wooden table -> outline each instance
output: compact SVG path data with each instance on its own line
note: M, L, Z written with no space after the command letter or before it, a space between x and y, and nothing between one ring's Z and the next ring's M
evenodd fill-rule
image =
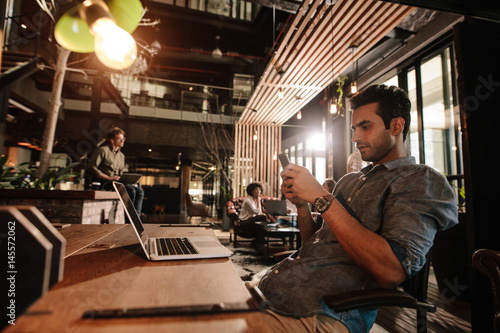
M251 296L228 258L155 262L147 261L145 256L130 225L72 225L68 228L64 228L60 231L67 239L64 279L53 287L46 295L37 301L21 316L16 319L15 326L8 325L4 332L204 332L269 332L263 321L263 314L259 312L248 312L208 315L86 320L80 317L85 311L103 309L193 305L197 305L232 302L247 302ZM162 227L158 225L145 225L149 236L216 236L211 229L199 227Z

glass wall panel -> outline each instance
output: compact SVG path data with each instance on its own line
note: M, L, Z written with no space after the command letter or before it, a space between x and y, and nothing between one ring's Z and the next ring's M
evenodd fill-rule
M444 84L449 81L448 77L450 74L448 70L449 66L445 53L436 56L422 64L421 68L422 84L423 118L425 163L440 172L446 174L453 174L456 170L456 161L452 152L452 148L455 144L453 127L454 121L453 109L450 108L450 95L449 88Z
M411 104L411 119L409 133L407 140L409 140L409 146L410 150L409 155L415 157L417 163L420 163L419 144L418 120L417 113L417 101L416 78L416 71L413 69L407 73L407 83L408 85L407 90Z
M304 143L300 142L297 144L296 157L296 164L302 166L304 166L303 155L303 144Z
M296 148L295 146L291 146L290 149L290 153L289 158L291 163L296 164Z
M326 178L326 158L324 157L316 157L315 170L315 176L317 180L321 183L323 183Z

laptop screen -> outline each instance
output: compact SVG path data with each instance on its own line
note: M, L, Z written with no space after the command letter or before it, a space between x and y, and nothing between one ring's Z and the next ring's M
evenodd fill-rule
M279 216L286 216L287 214L287 210L286 201L284 200L265 200L265 210L266 214L274 215Z
M125 208L125 212L130 220L134 225L135 229L140 237L143 244L147 244L147 236L145 232L144 227L131 200L125 187L122 183L113 182L116 192L118 193Z

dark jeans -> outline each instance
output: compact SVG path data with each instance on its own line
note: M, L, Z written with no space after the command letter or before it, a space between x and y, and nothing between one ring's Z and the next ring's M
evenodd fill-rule
M137 213L140 217L142 209L142 207L144 196L144 191L141 187L132 185L133 184L124 184L125 187L130 198L130 199L133 203ZM108 191L114 191L114 189L112 185L112 182L106 182L102 185L102 189ZM127 215L125 213L125 221L126 223L130 223L130 222Z
M252 233L256 236L258 232L258 227L255 223L255 222L260 221L266 221L266 215L256 215L256 216L249 218L250 219L240 221L240 226L239 224L240 229L248 233Z
M141 215L142 207L144 196L144 190L140 187L129 184L125 184L125 187L128 193L130 198L133 203L136 210L139 216Z

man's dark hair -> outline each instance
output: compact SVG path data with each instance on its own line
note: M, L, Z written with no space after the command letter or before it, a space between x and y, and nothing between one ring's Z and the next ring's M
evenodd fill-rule
M125 137L125 131L118 127L114 127L111 131L107 133L107 140L114 139L116 135L121 134L123 134Z
M359 92L352 97L350 101L350 106L353 111L362 106L373 103L378 103L376 114L380 116L384 122L386 129L390 129L390 124L392 119L400 117L404 119L405 123L403 131L403 140L405 140L410 126L411 116L410 118L411 103L406 92L398 87L394 86L378 85L373 85Z
M261 184L257 183L250 183L246 188L246 190L247 194L251 196L255 188L260 188L262 193L263 193L263 188Z

